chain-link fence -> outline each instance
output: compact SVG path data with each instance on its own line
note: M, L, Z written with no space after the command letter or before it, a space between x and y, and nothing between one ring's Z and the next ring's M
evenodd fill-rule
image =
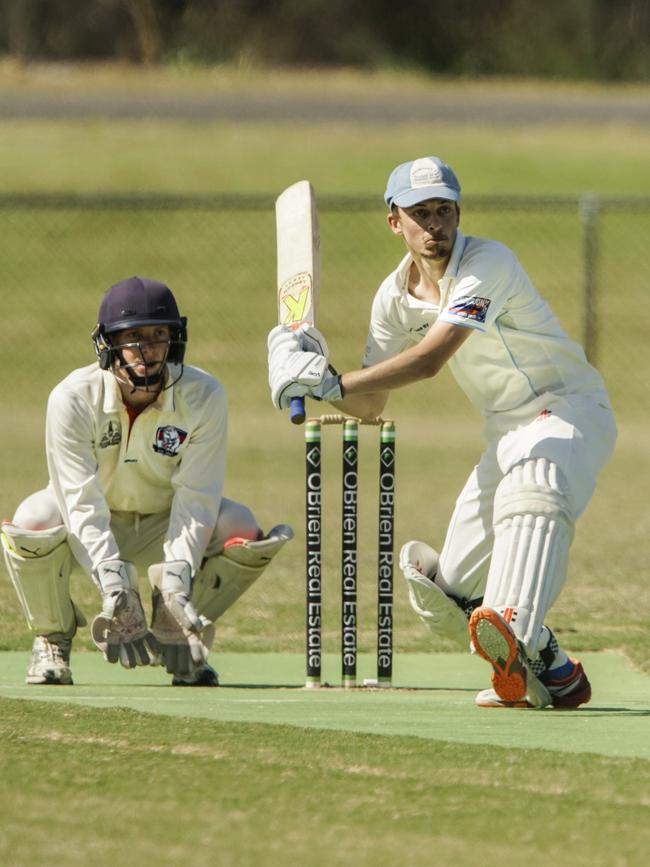
M254 421L260 407L268 408L265 336L275 320L275 227L272 197L66 196L7 196L0 198L3 338L0 342L0 376L5 414L5 434L13 447L5 449L6 475L42 462L42 420L47 393L69 370L94 360L90 338L100 297L107 286L131 274L149 275L169 283L189 321L189 361L215 373L227 385L232 413ZM464 232L500 239L514 250L571 335L583 343L607 381L620 420L641 418L646 412L649 389L645 374L650 366L650 345L646 338L647 302L650 291L650 199L598 199L466 198L461 223ZM323 271L319 324L327 335L336 365L357 366L362 354L371 299L378 284L402 256L402 244L387 231L383 207L374 199L345 199L322 196L320 202ZM463 398L442 390L436 413L453 412Z

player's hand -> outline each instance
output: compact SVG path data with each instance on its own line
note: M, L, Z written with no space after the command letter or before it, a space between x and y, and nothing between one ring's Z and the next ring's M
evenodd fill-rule
M147 627L146 619L137 587L137 574L133 564L120 560L101 561L92 577L102 593L102 611L92 620L91 633L94 643L102 652L106 660L111 663L119 662L127 668L150 664L152 654L158 653L158 645L155 638Z
M151 565L148 571L149 579L153 589L152 602L152 629L160 648L159 655L168 672L178 676L189 676L205 666L210 648L214 639L214 627L210 621L197 613L190 601L192 580L190 565L183 560Z

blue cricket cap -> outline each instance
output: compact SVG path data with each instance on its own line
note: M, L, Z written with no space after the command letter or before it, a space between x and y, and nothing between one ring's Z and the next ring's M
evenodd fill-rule
M434 155L417 159L398 165L389 176L384 198L389 208L393 205L409 207L429 199L442 199L460 202L461 185L451 167Z

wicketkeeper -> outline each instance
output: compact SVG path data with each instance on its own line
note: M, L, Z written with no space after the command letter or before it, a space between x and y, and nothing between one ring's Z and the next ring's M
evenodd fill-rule
M49 395L46 420L46 444L49 484L20 504L12 521L1 526L4 559L30 629L35 635L27 684L71 684L70 654L73 635L86 621L70 596L70 573L77 566L91 577L101 596L102 610L91 623L92 638L109 662L130 668L152 662L165 665L174 685L217 686L219 677L206 660L214 637L214 622L250 587L293 533L287 525L277 525L265 537L248 507L223 497L227 442L227 402L222 384L208 373L184 363L187 340L187 319L181 316L170 288L154 280L134 276L109 287L100 304L98 322L92 336L98 361L69 374ZM152 628L146 624L137 575L147 573L152 591Z
M569 551L576 521L592 497L597 476L613 450L617 432L604 383L576 343L569 339L510 249L495 241L464 235L459 229L461 188L454 171L437 157L423 157L401 164L390 174L385 195L390 230L405 241L407 253L396 269L384 280L375 296L362 369L340 375L329 365L325 340L314 327L293 333L280 325L269 334L269 378L274 405L286 409L292 397L308 395L357 417L380 416L391 390L434 376L447 363L459 385L484 417L487 447L459 496L440 554L424 542L410 541L402 547L400 561L414 611L439 635L450 637L467 647L468 631L472 649L492 665L492 688L478 694L476 704L486 707L575 707L590 700L591 688L582 666L562 649L544 619L565 584ZM432 447L435 453L435 428L431 429Z

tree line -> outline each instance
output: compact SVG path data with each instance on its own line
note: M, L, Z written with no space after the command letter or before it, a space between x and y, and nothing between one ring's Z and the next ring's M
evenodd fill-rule
M0 0L0 52L23 61L118 60L151 65L176 62L327 67L346 66L369 70L398 68L451 76L526 76L618 81L647 81L650 77L650 0L491 0L331 0Z

